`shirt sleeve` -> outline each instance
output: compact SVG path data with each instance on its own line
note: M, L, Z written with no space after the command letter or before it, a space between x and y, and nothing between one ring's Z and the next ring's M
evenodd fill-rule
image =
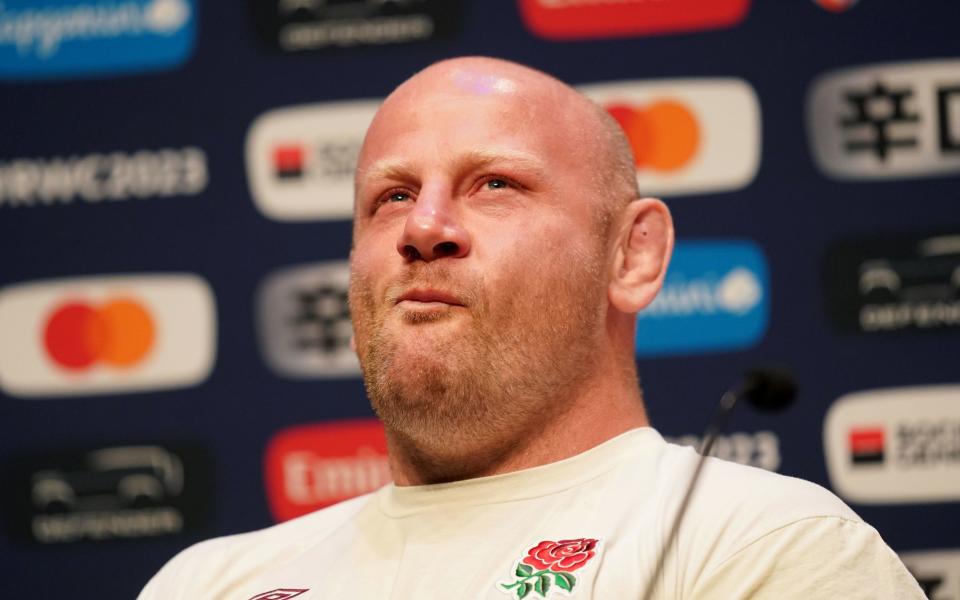
M735 599L778 600L861 599L868 600L924 600L925 596L916 581L896 555L883 541L876 530L864 522L838 517L812 517L793 522L753 540L708 571L697 581L692 597L698 600L731 600Z
M177 578L176 573L181 570L181 565L184 560L185 553L180 553L164 565L149 581L139 594L136 600L158 600L165 599L174 600L179 597L175 592L172 585Z
M230 581L229 561L221 558L229 555L224 552L226 538L215 538L194 545L180 552L166 563L148 582L138 596L136 600L193 600L197 598L211 598L224 585L224 581Z

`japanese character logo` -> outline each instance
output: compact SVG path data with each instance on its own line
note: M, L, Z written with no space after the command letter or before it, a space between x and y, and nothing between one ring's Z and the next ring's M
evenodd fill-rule
M518 600L526 598L532 591L544 599L555 588L567 593L572 592L577 584L577 578L571 573L583 567L595 556L598 539L580 538L555 541L544 540L528 550L527 554L516 565L514 574L516 579L509 583L499 583L503 592L515 594Z
M907 134L895 135L892 130L899 125L911 125L919 122L919 116L907 109L907 102L913 95L913 91L907 88L893 89L878 81L869 90L851 90L846 93L845 99L852 109L852 114L841 119L841 126L851 132L857 133L844 144L848 152L870 152L883 162L892 150L899 148L912 148L917 146L917 138Z

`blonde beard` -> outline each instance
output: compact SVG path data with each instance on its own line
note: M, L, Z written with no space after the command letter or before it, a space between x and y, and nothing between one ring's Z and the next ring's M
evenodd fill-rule
M565 257L550 256L553 278L542 271L535 274L515 273L504 281L531 282L499 296L504 302L491 308L483 282L455 277L444 267L421 263L386 293L387 299L377 302L365 280L355 274L351 280L351 308L365 384L371 403L392 437L410 459L425 470L449 471L453 466L463 472L440 474L441 479L458 479L470 476L471 463L488 464L516 449L523 432L537 431L540 419L554 419L563 414L592 369L591 359L600 342L606 303L602 275L603 253L598 249L594 252L571 252ZM457 337L445 335L424 351L408 350L386 327L387 311L394 307L389 298L414 282L457 291L470 312ZM464 315L440 314L424 320L437 321ZM406 323L427 327L435 325L410 317Z

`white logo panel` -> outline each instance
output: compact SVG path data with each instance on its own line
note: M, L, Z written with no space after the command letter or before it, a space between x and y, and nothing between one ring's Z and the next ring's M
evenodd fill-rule
M299 378L354 377L361 373L357 357L350 344L353 331L347 300L350 272L349 263L345 261L331 261L291 267L272 273L266 277L260 288L258 298L258 324L262 353L272 369L283 376Z
M747 81L734 78L709 78L614 82L581 86L579 90L609 111L622 126L631 144L638 169L638 180L642 193L669 196L737 190L746 186L754 179L759 166L761 142L760 108L756 93Z
M213 294L208 284L198 276L181 274L159 274L76 278L35 282L10 286L0 291L0 388L10 395L28 397L77 395L139 391L195 385L207 378L213 366L216 342L215 308Z
M249 187L255 203L265 216L281 221L320 220L345 220L353 218L353 176L357 158L367 129L381 100L360 100L356 101L305 105L272 110L258 117L251 126L247 136L245 152Z
M877 64L841 70L821 76L812 83L807 101L807 118L813 155L819 167L825 174L838 179L878 179L932 176L960 172L960 60L935 60L918 62Z
M916 578L926 596L932 600L952 600L960 598L960 550L952 549L950 550L918 551L903 553L899 555L905 565Z
M829 408L824 425L824 441L828 471L832 486L840 495L854 502L868 504L948 502L960 500L960 385L932 385L926 386L884 389L851 393L840 398Z

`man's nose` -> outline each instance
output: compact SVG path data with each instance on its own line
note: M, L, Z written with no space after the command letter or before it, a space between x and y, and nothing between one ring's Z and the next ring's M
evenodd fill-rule
M430 190L425 187L421 192L407 218L397 245L398 252L409 262L420 260L427 262L445 257L458 258L466 256L470 250L470 237L457 214L457 208L449 194L439 189Z

